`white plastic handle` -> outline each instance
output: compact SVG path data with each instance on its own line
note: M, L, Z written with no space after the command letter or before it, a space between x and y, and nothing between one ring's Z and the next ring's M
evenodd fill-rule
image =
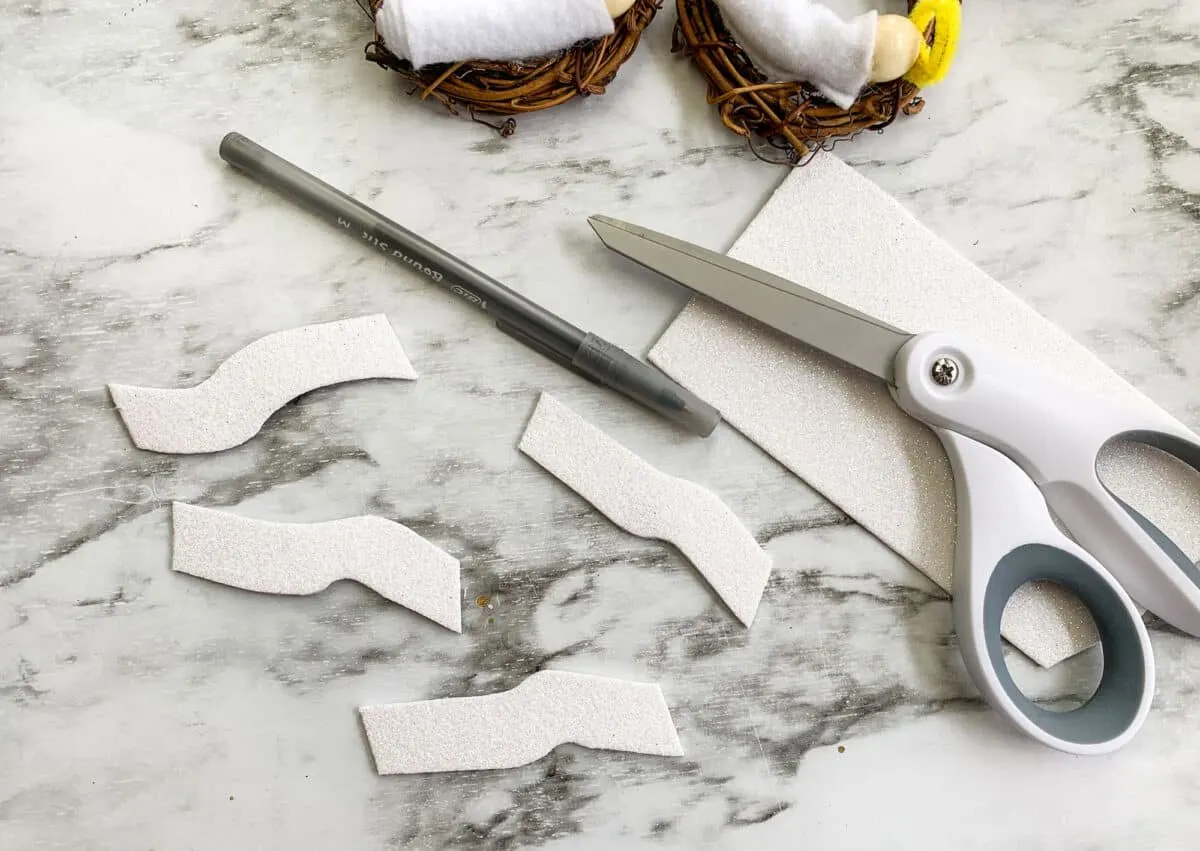
M966 668L989 704L1017 728L1035 740L1064 752L1087 755L1110 752L1124 745L1139 731L1149 711L1155 688L1154 662L1148 634L1136 607L1110 573L1057 529L1036 486L1017 466L995 450L955 432L934 428L950 458L956 484L958 531L953 589L954 625ZM1103 654L1103 671L1099 685L1089 700L1074 710L1057 712L1038 706L1018 689L1004 661L1000 629L1005 604L1018 587L1035 580L1051 580L1071 590L1086 605L1097 625Z
M1000 451L1018 465L1040 488L1042 496L1078 543L1108 569L1135 600L1182 631L1200 637L1200 571L1160 529L1108 491L1100 481L1095 467L1105 445L1122 438L1158 447L1200 472L1200 437L1166 414L1128 409L1082 392L1024 362L945 333L918 334L902 348L896 359L896 401L909 413L932 426L958 432Z

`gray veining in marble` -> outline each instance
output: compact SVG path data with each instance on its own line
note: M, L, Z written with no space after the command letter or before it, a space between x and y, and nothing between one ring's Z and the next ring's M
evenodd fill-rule
M216 155L221 135L238 129L564 315L642 356L685 299L676 286L630 272L595 241L584 219L596 211L648 223L708 245L728 245L783 176L722 127L692 66L670 52L671 2L607 94L522 120L510 139L409 96L407 85L362 58L371 27L353 0L102 0L6 0L0 7L0 797L0 848L821 849L1191 848L1200 807L1200 645L1156 625L1159 690L1145 731L1121 753L1089 761L1047 751L1007 732L980 703L958 659L947 599L930 583L730 429L695 440L513 343L466 306L233 173ZM959 250L1092 348L1121 374L1193 426L1200 426L1200 1L1066 3L967 3L960 61L920 114L836 150ZM534 764L506 772L378 778L355 714L359 704L496 692L545 666L658 681L664 689L687 755L678 760L561 747ZM464 634L454 635L350 582L302 599L250 594L170 572L170 502L175 499L297 523L372 512L403 522L462 559ZM111 381L176 387L199 381L236 350L272 330L374 312L387 313L421 377L416 383L366 382L319 390L285 407L245 446L205 458L162 456L133 449L104 387ZM515 449L540 391L550 392L663 470L704 483L728 503L777 561L754 627L744 630L675 551L623 533ZM1046 673L1011 660L1029 689L1083 682L1092 658Z

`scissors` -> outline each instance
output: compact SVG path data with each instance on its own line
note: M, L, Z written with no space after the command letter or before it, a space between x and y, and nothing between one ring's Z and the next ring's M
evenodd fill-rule
M1123 439L1154 446L1200 471L1200 438L1168 415L1129 409L1086 394L1025 362L949 332L908 333L813 290L727 256L633 224L597 214L588 221L607 248L694 291L883 381L900 408L932 429L947 452L954 475L958 513L952 602L954 625L967 671L991 707L1033 740L1071 754L1100 754L1116 750L1138 733L1149 711L1155 687L1154 661L1147 631L1134 599L1172 625L1192 635L1200 635L1200 571L1160 529L1105 488L1096 474L1097 457L1107 444ZM1036 705L1017 688L1003 658L1000 629L1005 604L1018 587L1035 580L1050 580L1072 591L1089 610L1099 633L1104 667L1095 693L1078 708L1059 712Z

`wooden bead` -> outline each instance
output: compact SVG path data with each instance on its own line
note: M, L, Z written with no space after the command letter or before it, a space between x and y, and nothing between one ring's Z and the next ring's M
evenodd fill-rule
M616 18L623 14L632 6L635 0L605 0L608 11L611 17Z
M913 22L906 16L895 14L878 15L876 36L870 78L871 82L882 82L896 79L904 75L915 63L920 52L922 35Z

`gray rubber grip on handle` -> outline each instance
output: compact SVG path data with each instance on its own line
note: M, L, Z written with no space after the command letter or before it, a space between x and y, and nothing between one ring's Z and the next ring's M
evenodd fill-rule
M1114 739L1136 722L1148 680L1147 660L1142 652L1137 626L1117 595L1100 577L1072 554L1044 544L1029 544L1013 550L997 564L985 591L984 604L985 638L988 656L1002 686L1014 705L1035 724L1057 738L1078 744L1093 744ZM1088 701L1074 710L1059 712L1040 707L1022 693L1013 680L1004 659L1000 633L1002 616L1009 598L1021 585L1038 580L1052 581L1072 591L1091 613L1098 630L1103 657L1103 672L1097 689Z

